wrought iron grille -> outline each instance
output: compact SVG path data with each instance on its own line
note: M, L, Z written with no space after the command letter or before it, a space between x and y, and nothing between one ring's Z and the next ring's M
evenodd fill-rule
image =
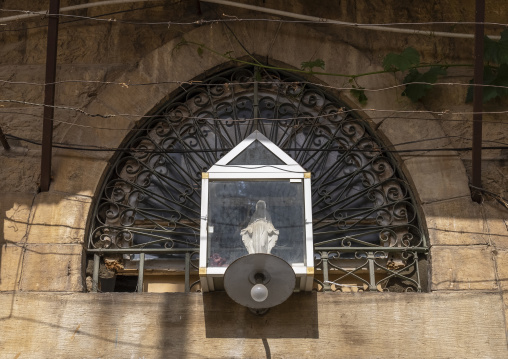
M225 154L256 129L261 132L312 174L313 223L317 281L319 290L422 290L421 266L425 263L426 244L409 186L398 169L396 164L364 121L356 117L341 103L316 86L279 72L240 67L186 88L181 94L165 105L136 131L123 147L129 150L117 154L96 201L88 246L90 252L119 249L124 253L149 252L166 258L199 252L200 195L201 173L206 171Z

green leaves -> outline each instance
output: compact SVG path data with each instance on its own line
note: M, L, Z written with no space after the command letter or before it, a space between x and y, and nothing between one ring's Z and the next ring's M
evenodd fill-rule
M499 97L508 96L508 28L501 33L501 39L498 41L492 40L485 35L484 52L484 61L488 64L484 65L483 80L483 85L491 85L494 87L488 86L483 87L483 101L484 103ZM466 103L473 101L473 86L469 86L466 98ZM498 67L491 65L492 64L498 64ZM473 85L473 79L469 82Z
M418 101L425 96L432 87L432 84L437 81L438 76L445 76L447 73L445 68L441 67L432 67L427 71L421 74L416 68L410 69L408 74L404 77L403 83L407 84L405 89L401 95L406 96L414 102Z
M351 89L350 92L358 101L361 105L365 105L366 104L368 99L366 95L363 87L358 87L360 88Z
M389 72L404 71L409 70L404 78L403 83L407 85L401 95L406 96L415 102L418 101L425 96L432 87L432 84L436 82L438 77L446 75L446 68L441 66L432 66L425 72L421 73L416 67L420 67L420 56L417 50L411 47L408 47L399 54L393 53L389 53L383 60L383 68Z
M492 40L487 36L485 36L484 41L484 59L487 63L504 64L508 64L508 29L505 29L501 34L501 39L498 41Z
M307 70L311 72L313 72L313 68L318 67L324 70L325 62L321 59L317 59L313 61L309 61L303 62L301 64L301 69L303 70Z
M483 81L484 85L501 86L503 87L495 87L485 86L483 89L483 103L487 102L498 97L508 96L508 64L504 63L497 68L486 65L484 68L484 71L483 75L484 79ZM466 103L473 102L473 86L469 86L466 98ZM469 81L472 85L473 80Z
M383 67L386 71L391 72L400 71L404 71L412 67L417 66L420 62L420 56L417 50L411 47L407 47L401 54L389 53L383 60Z

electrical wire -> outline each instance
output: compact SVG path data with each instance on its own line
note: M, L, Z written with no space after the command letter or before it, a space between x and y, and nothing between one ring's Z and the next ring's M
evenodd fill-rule
M118 11L97 15L91 18L99 18L99 17L115 15L125 13L132 12L140 10L150 9L162 6L164 6L160 4L158 5L141 7L130 9ZM48 24L40 25L15 29L8 29L0 30L0 33L5 32L25 31L40 28L46 28ZM59 24L67 24L76 22L80 21L84 21L84 19L71 19L73 20L63 21L59 22ZM178 2L173 4L180 4L181 1ZM0 25L7 25L0 23Z
M190 25L219 22L244 21L275 21L280 22L323 23L322 19L315 21L295 21L267 19L246 19L230 18L228 19L202 20L191 22L138 22L118 20L119 23L123 23L139 25ZM104 84L113 84L120 85L127 88L130 86L137 86L158 85L172 83L191 85L197 84L191 81L185 82L171 81L152 83L130 84L117 82L95 81L71 80L57 81L56 83L60 83L80 82ZM423 113L436 114L439 116L451 114L473 114L473 112L430 111L411 111L389 110L367 109L352 109L341 112L344 113L355 111L372 111L398 113ZM473 22L466 23L454 22L397 23L375 24L356 24L329 22L332 24L360 27L367 26L419 25L454 24L476 24ZM151 116L132 114L91 114L79 108L67 106L51 106L59 109L76 111L91 117L111 118L114 117L128 117L133 116L138 118L151 117ZM98 19L95 17L59 14L62 17L71 17L80 20L86 20L86 19L117 22L117 19ZM459 83L434 83L416 82L410 84L418 84L436 86L440 85L455 86L471 86L471 84ZM360 89L363 91L383 91L409 85L407 84L401 84L392 86L375 89ZM39 83L21 82L1 80L2 83L34 85L45 86L46 84ZM318 86L340 90L358 90L358 88L348 87L336 87L319 84L312 84ZM8 100L0 100L0 102L9 102L32 105L33 106L45 106L44 104L32 103L24 101ZM56 122L85 127L99 128L101 127L90 126L75 124L63 121L53 120ZM499 88L508 88L507 86L503 86L479 84L475 86ZM188 117L188 119L223 121L230 121L232 120L210 119L206 119L195 117ZM484 114L500 114L507 113L508 111L494 111L490 112L481 112ZM483 23L487 25L507 26L507 24L495 23ZM29 11L18 10L24 13L34 13ZM17 10L12 10L0 9L3 11L19 11ZM131 129L115 129L114 130L133 130ZM298 119L302 119L307 118L299 116ZM281 119L279 120L286 121L291 119ZM114 128L100 128L112 130ZM215 84L202 84L210 86ZM269 82L257 82L260 83L271 83ZM468 121L466 120L454 120L457 121ZM410 120L420 120L418 119L407 119ZM153 7L161 6L160 4ZM144 130L142 129L133 129L136 130ZM338 114L330 114L334 116Z
M110 127L86 125L62 120L52 119L53 123L58 124L64 124L73 127L89 128L99 130L122 131L132 131L134 132L150 130L152 127L135 127L129 128ZM449 119L443 118L437 119L434 117L424 118L420 117L416 118L410 118L403 116L383 116L381 117L369 117L369 120L387 120L398 119L406 121L429 121L450 122L473 123L473 118L463 119ZM41 118L41 114L36 114L11 111L4 111L0 108L0 114L11 114ZM222 121L227 122L239 122L254 121L249 119L242 120L238 119L237 120L231 119L207 119L207 121L212 120L218 122ZM508 125L508 121L498 121L483 119L483 124L495 124ZM263 119L263 121L283 121L283 119ZM242 126L248 126L251 124L239 124Z
M57 148L73 150L97 152L115 152L138 153L153 154L176 153L187 153L210 152L220 152L229 151L233 148L207 149L184 149L180 150L176 149L156 150L129 148L113 148L94 146L84 147L86 146L76 144L60 143L53 143L53 148ZM357 152L362 152L371 153L376 152L399 153L428 152L443 152L456 151L458 152L471 151L473 147L462 147L460 148L432 148L416 149L400 150L378 149L358 149L350 148L346 151ZM285 151L330 152L338 151L336 152L344 151L344 149L336 148L313 149L291 148L284 148ZM41 142L9 134L5 134L6 138L16 140L33 144L38 146L42 146ZM483 146L482 150L500 150L508 149L508 146Z
M439 116L450 115L462 115L485 114L507 114L508 110L498 111L483 111L479 112L467 111L456 111L444 110L440 111L422 110L403 110L385 109L363 108L354 108L350 109L343 109L340 111L328 114L320 115L318 117L329 117L355 112L373 112L397 114L431 114ZM110 114L90 113L81 108L69 106L57 105L47 105L43 103L39 103L19 100L0 99L0 103L11 103L28 105L36 107L48 107L56 109L78 112L90 117L97 117L106 119L123 117L148 118L155 116L153 115L136 114L128 113ZM231 121L227 119L220 119L197 117L188 117L182 116L181 118L189 119L215 121ZM314 116L298 116L290 119L304 119L314 118L317 116L313 115ZM252 120L267 120L264 118L259 117L257 118L252 118ZM287 121L288 119L272 119L276 121ZM440 120L439 118L435 120Z
M201 2L205 2L231 6L233 7L257 11L274 15L293 18L301 20L315 21L319 23L332 24L345 26L360 27L364 29L376 31L399 33L413 35L419 35L436 36L456 38L464 38L475 39L473 34L456 33L437 31L429 31L413 30L405 28L397 28L382 26L378 26L370 24L362 24L361 26L357 23L353 23L318 17L301 14L252 5L224 0L200 0ZM494 38L498 39L501 38L497 36Z
M65 18L74 18L84 20L91 20L113 22L121 24L140 25L147 25L151 26L158 25L166 26L177 25L195 25L212 24L228 22L270 22L296 24L309 24L332 25L347 27L364 28L372 30L388 31L397 30L407 30L390 28L391 26L421 26L444 25L469 25L471 26L480 24L486 26L508 27L508 23L488 22L460 21L438 21L416 22L365 23L354 23L291 13L292 15L301 16L300 20L273 19L267 18L241 18L223 13L226 18L218 19L201 19L187 22L169 21L150 22L148 21L132 21L117 19L99 19L95 17L82 16L62 13L52 14L45 10L38 11L30 10L10 9L0 8L0 11L7 12L17 12L28 16L22 18L14 16L12 17L0 18L0 24L5 25L7 22L20 20L40 16L46 17L55 16ZM426 30L424 33L429 35L440 36L441 32L437 32ZM449 33L444 34L475 36L469 34ZM418 34L418 30L408 30L412 34ZM387 29L377 29L374 27L387 27ZM67 10L63 8L59 11L70 11L78 9ZM281 10L280 14L284 13L289 14ZM164 6L161 4L153 7ZM143 7L139 9L145 9L148 7ZM264 10L273 10L269 9Z
M92 80L83 80L71 79L45 83L5 80L0 80L0 83L14 85L20 85L41 86L74 83L79 83L103 85L117 85L127 89L131 87L176 84L180 86L184 85L209 87L220 86L232 86L257 84L264 85L298 85L308 85L332 90L343 91L360 90L366 92L378 92L396 89L410 85L443 86L457 86L478 87L493 88L508 89L508 86L484 84L476 84L453 82L438 82L434 83L426 82L406 82L402 84L395 85L377 88L372 88L344 87L328 85L306 81L254 81L230 82L226 82L218 84L210 83L204 83L201 81L176 81L178 80L138 83L108 81ZM446 66L435 65L430 67L446 67ZM353 78L355 75L351 75Z

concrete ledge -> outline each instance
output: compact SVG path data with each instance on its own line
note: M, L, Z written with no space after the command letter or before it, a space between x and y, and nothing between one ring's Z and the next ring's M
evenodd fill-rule
M230 300L225 293L196 294L147 294L125 293L93 294L88 293L74 294L13 293L0 294L0 326L4 356L31 358L67 357L150 358L218 357L239 358L291 357L308 358L324 357L345 358L400 358L404 357L433 358L483 357L504 359L508 354L503 318L499 314L502 309L502 301L498 293L446 293L408 294L376 293L348 294L330 293L294 294L288 301L272 309L265 316L256 316Z

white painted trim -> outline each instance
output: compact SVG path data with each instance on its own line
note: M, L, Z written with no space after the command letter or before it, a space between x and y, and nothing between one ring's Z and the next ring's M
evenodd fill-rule
M257 181L277 180L282 181L296 181L303 184L303 192L305 231L305 262L292 266L296 276L300 278L300 286L294 290L312 290L312 285L309 289L309 281L308 268L314 266L314 255L312 225L311 184L310 178L305 178L306 171L295 161L258 131L255 131L223 157L207 172L208 178L202 180L202 195L200 239L201 246L200 251L200 267L206 267L206 285L209 292L214 290L213 277L223 277L227 267L208 267L208 232L207 221L209 197L209 181L232 180ZM282 161L286 165L227 165L257 139L265 147Z
M296 275L300 277L300 276L308 274L307 273L307 267L305 266L292 266L293 270L294 270L295 274Z
M262 172L233 172L211 173L209 174L209 178L214 180L218 180L223 179L223 180L234 179L255 180L260 179L272 180L270 179L300 179L304 178L304 173L293 173L282 170L276 170L278 171Z
M228 267L207 267L207 276L223 276L227 268Z
M207 246L208 238L207 226L208 218L208 196L209 190L208 186L209 184L209 180L204 178L202 181L201 209L200 230L200 246L199 267L203 268L207 267L207 254L208 250Z
M303 186L304 193L304 197L305 205L304 203L305 223L306 252L306 267L314 267L314 249L313 238L312 215L312 201L311 182L311 178L305 178Z
M294 160L282 150L257 130L256 130L236 146L230 151L213 166L212 166L208 172L210 173L218 171L226 166L250 145L257 140L265 147L282 161L287 166L291 166L291 170L305 172L305 170ZM235 166L237 165L231 166L236 168L251 167L249 166ZM250 165L253 167L259 167L259 165ZM280 168L284 166L276 166Z

